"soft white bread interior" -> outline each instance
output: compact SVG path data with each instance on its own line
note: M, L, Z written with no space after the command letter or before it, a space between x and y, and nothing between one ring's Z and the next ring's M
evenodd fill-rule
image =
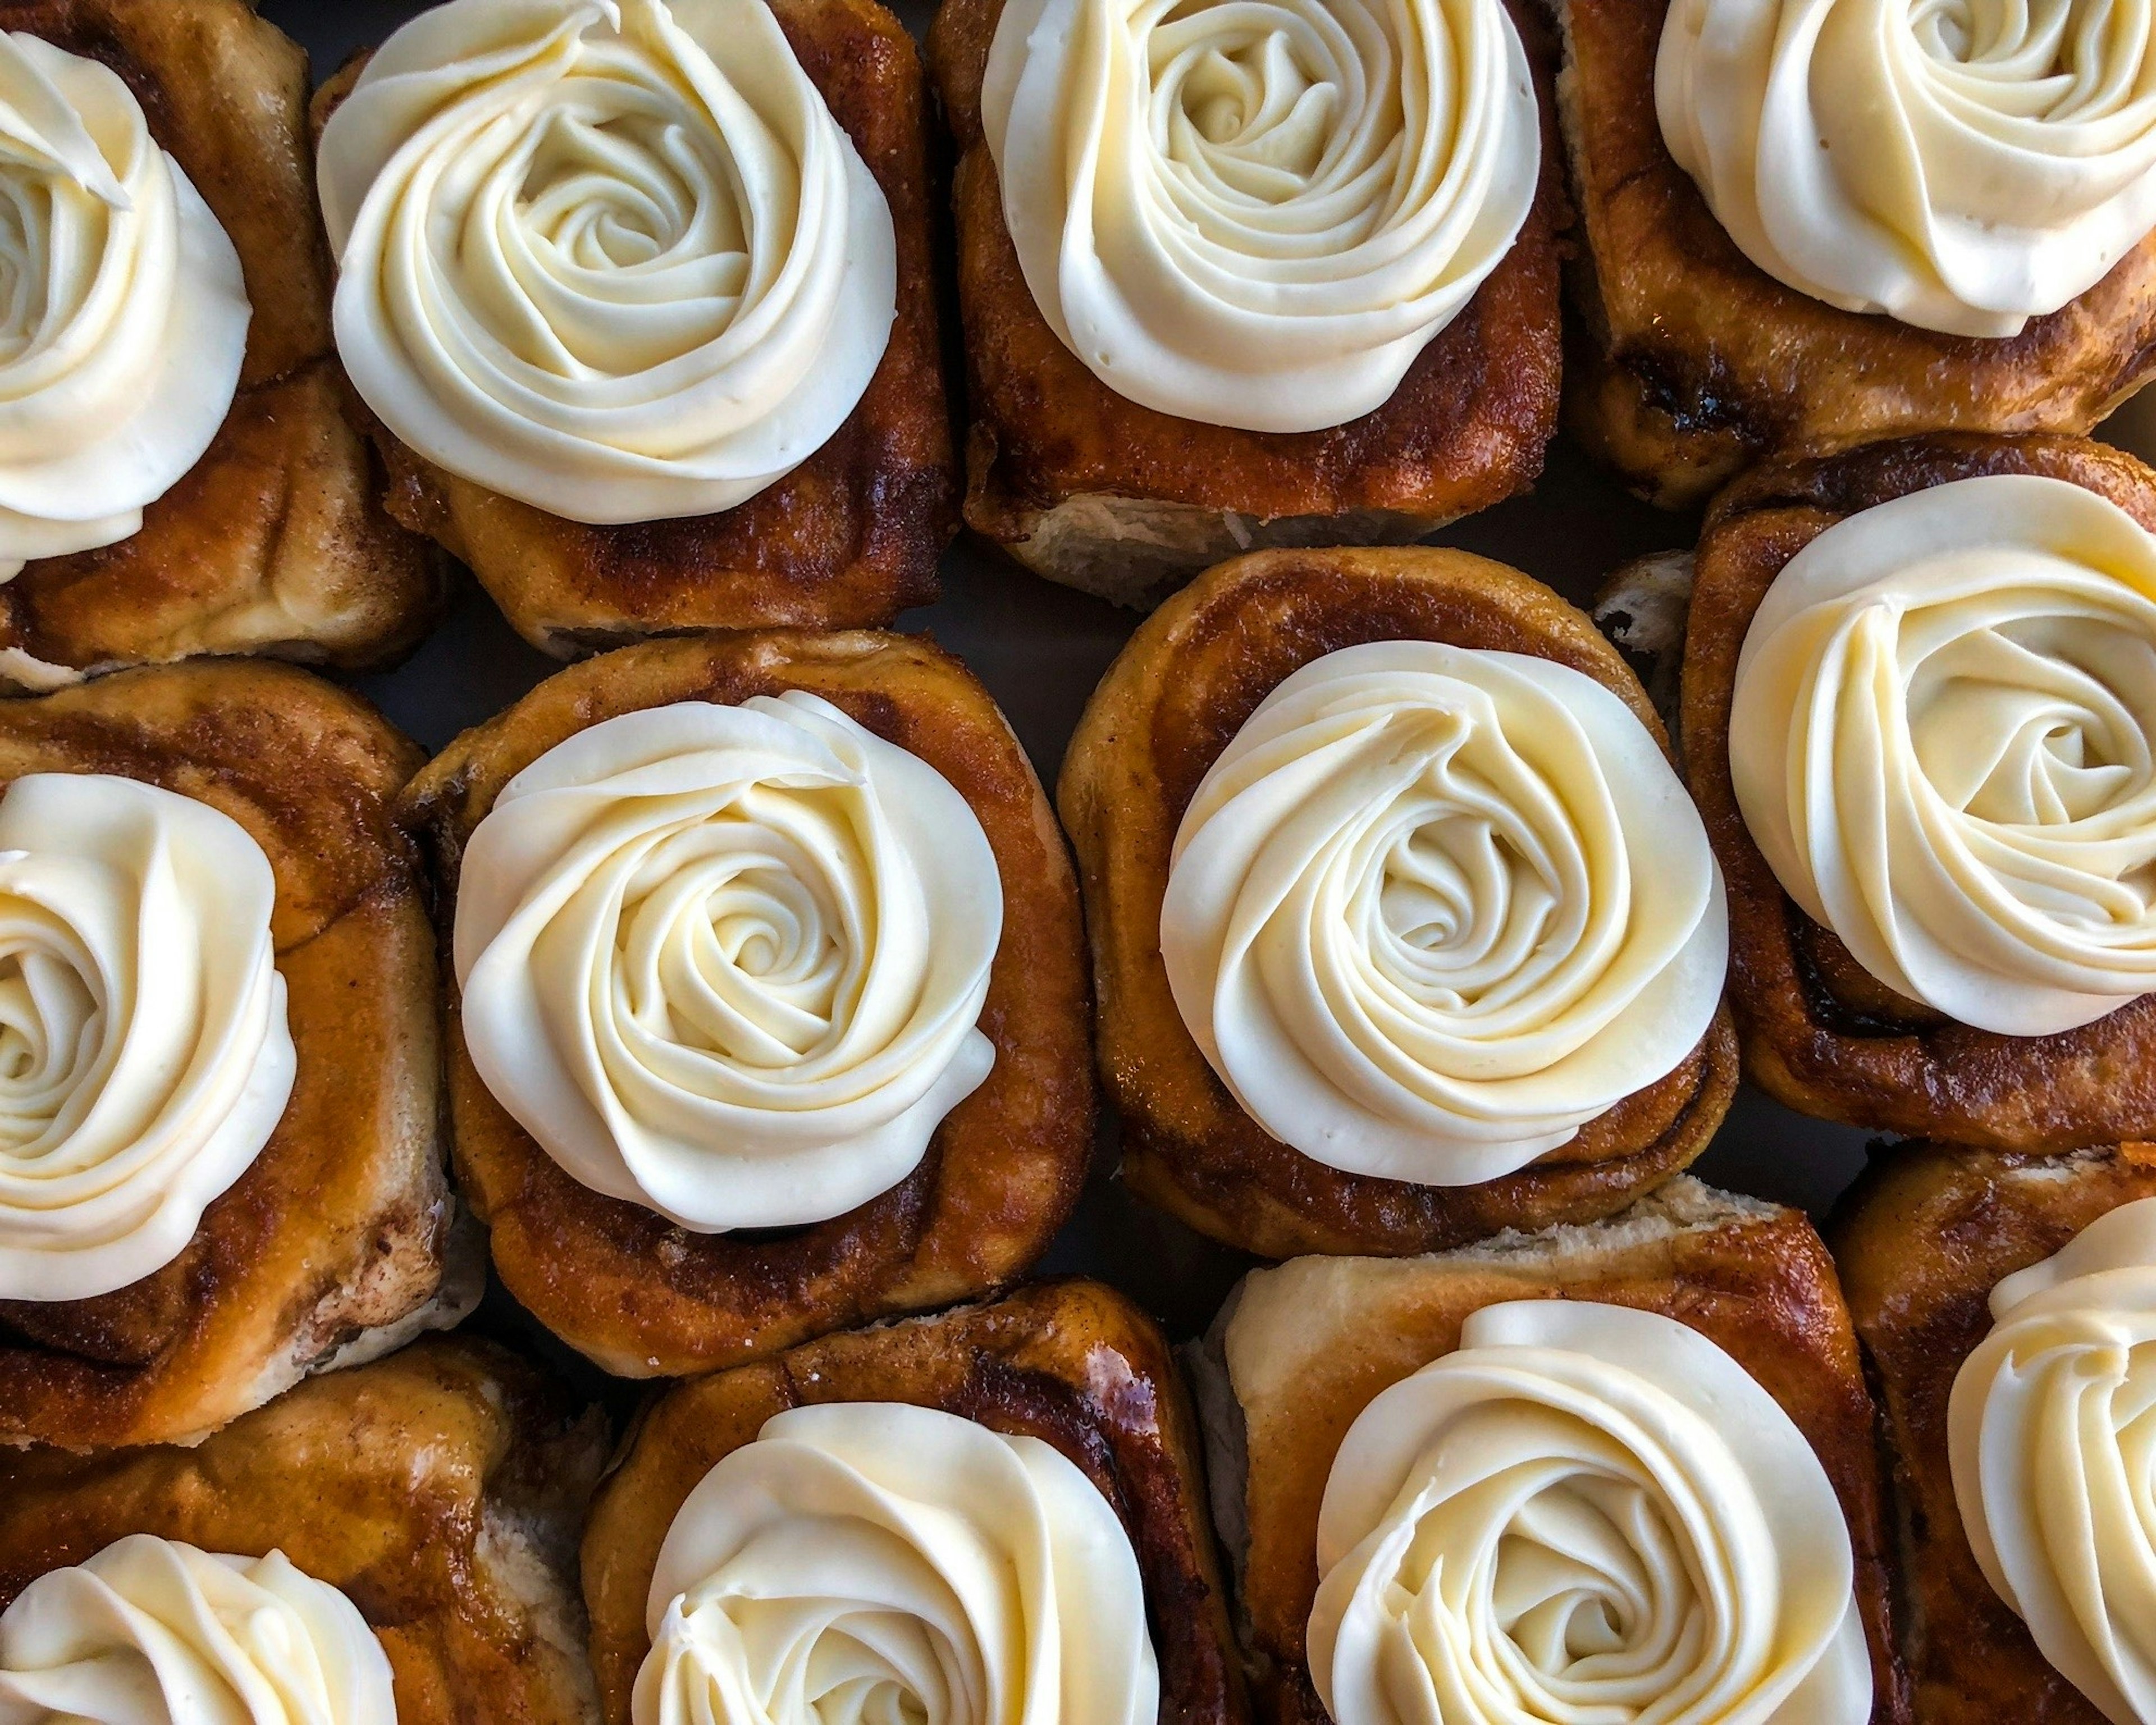
M1294 516L1265 521L1249 514L1183 503L1086 492L1027 517L1025 534L1007 547L1019 562L1040 576L1126 607L1148 610L1199 571L1245 552L1276 548L1408 544L1447 525L1453 517L1429 518L1382 510L1357 511L1337 516Z

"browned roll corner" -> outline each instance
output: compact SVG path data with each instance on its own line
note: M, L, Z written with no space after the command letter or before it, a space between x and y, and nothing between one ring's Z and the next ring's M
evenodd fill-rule
M218 654L257 653L356 670L380 664L411 648L434 619L443 584L434 557L382 511L380 477L363 439L346 419L330 326L330 264L316 204L305 122L308 74L305 54L243 0L10 0L0 8L0 29L26 33L112 69L140 102L156 141L181 165L237 248L253 312L238 394L214 444L177 485L146 508L141 531L105 548L35 560L0 589L0 690L39 692L118 667Z
M957 788L980 819L1001 871L1006 916L980 1026L997 1050L990 1076L943 1119L921 1165L890 1192L828 1223L743 1235L691 1233L649 1209L588 1190L550 1158L487 1091L462 1044L451 973L449 1090L455 1162L466 1197L490 1230L495 1265L508 1290L552 1331L613 1373L634 1377L686 1374L752 1360L846 1325L974 1297L1017 1279L1042 1253L1075 1204L1091 1156L1096 1103L1087 1041L1091 1017L1077 891L1062 838L1022 749L985 691L954 660L923 640L866 632L819 635L773 632L656 642L623 649L557 674L501 717L453 742L409 787L403 818L433 849L445 947L454 916L463 847L510 778L565 738L614 716L681 701L737 703L754 696L800 689L824 697L873 732L920 756Z
M475 1341L429 1340L378 1363L311 1381L190 1450L155 1447L85 1461L44 1451L0 1459L0 1609L48 1570L83 1563L126 1535L146 1534L242 1558L280 1551L306 1575L343 1591L375 1631L393 1671L397 1716L403 1725L450 1725L478 1718L519 1720L525 1725L587 1725L597 1714L574 1571L576 1539L604 1456L604 1425L506 1351Z
M1688 780L1720 857L1730 895L1732 1004L1749 1078L1792 1108L1855 1126L2003 1149L2058 1151L2144 1136L2156 1117L2156 997L2144 996L2084 1027L2049 1035L2007 1036L1959 1024L1887 988L1862 969L1840 941L1791 901L1747 830L1729 768L1730 715L1738 664L1752 619L1777 574L1815 537L1854 513L1933 486L1984 475L2027 473L2073 482L2117 503L2145 526L2156 526L2156 475L2118 451L2074 438L1941 437L1915 439L1761 469L1728 490L1713 506L1700 546L1686 637L1681 734Z
M1162 909L1178 828L1201 780L1261 701L1290 674L1331 652L1367 642L1409 639L1535 655L1578 670L1620 696L1657 741L1664 732L1636 679L1586 616L1517 571L1461 552L1419 549L1266 552L1219 566L1168 602L1142 628L1094 696L1065 760L1058 803L1081 860L1100 1003L1099 1056L1104 1079L1122 1113L1123 1171L1132 1189L1211 1236L1270 1257L1312 1251L1408 1254L1459 1245L1507 1227L1536 1227L1607 1215L1685 1167L1705 1148L1735 1091L1737 1050L1726 1012L1676 1070L1588 1122L1575 1138L1514 1173L1467 1187L1424 1186L1340 1172L1279 1142L1244 1111L1208 1062L1178 1012L1159 948Z
M208 1207L181 1255L127 1287L85 1300L0 1301L0 1445L33 1442L78 1449L198 1439L314 1372L458 1320L476 1298L478 1262L456 1223L440 1147L438 994L419 855L392 818L392 800L419 760L418 750L358 699L290 667L232 661L128 671L44 698L0 705L0 782L36 773L99 773L130 778L197 798L236 820L264 849L276 880L271 935L297 1057L297 1081L280 1122L247 1172Z
M1152 1323L1118 1294L1096 1283L1073 1281L1029 1286L993 1303L822 1339L762 1363L726 1371L674 1388L647 1409L596 1501L583 1541L583 1587L604 1719L628 1725L631 1692L649 1648L646 1604L662 1543L688 1494L714 1466L753 1440L768 1420L788 1409L835 1402L906 1403L953 1414L1009 1435L1036 1438L1056 1449L1106 1497L1134 1547L1159 1674L1162 1717L1197 1725L1237 1725L1248 1716L1206 1513L1195 1427L1165 1343Z

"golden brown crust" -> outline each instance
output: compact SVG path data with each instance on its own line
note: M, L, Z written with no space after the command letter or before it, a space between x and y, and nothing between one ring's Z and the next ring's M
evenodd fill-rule
M1525 490L1538 475L1555 426L1560 360L1558 262L1560 232L1568 223L1553 132L1545 139L1543 191L1515 246L1452 324L1432 339L1386 405L1342 427L1310 434L1264 434L1188 421L1145 408L1114 393L1065 348L1034 306L1004 222L996 173L981 127L979 90L1003 0L944 0L930 33L930 63L961 153L955 187L961 295L968 367L968 524L998 542L1024 542L1040 514L1073 497L1093 495L1187 503L1267 521L1383 512L1414 519L1426 530ZM1524 11L1517 14L1531 44L1548 35Z
M33 1441L77 1448L190 1440L260 1404L361 1333L399 1322L437 1296L452 1212L439 1143L439 1052L432 935L415 848L393 823L390 801L419 761L418 752L362 701L300 670L241 660L131 670L40 700L0 704L0 785L33 771L122 774L197 798L239 821L264 847L277 880L272 932L298 1059L297 1084L281 1122L250 1169L206 1211L193 1241L174 1262L118 1292L82 1301L0 1303L0 1445Z
M1315 1553L1318 1513L1335 1454L1353 1420L1383 1390L1456 1348L1467 1317L1486 1306L1525 1298L1582 1299L1661 1312L1707 1336L1734 1358L1780 1404L1813 1445L1845 1509L1855 1550L1858 1596L1874 1658L1874 1719L1882 1725L1906 1719L1906 1682L1892 1647L1883 1499L1871 1408L1850 1320L1824 1245L1800 1212L1760 1205L1758 1217L1594 1244L1596 1230L1579 1230L1580 1251L1538 1258L1502 1250L1537 1244L1508 1235L1494 1250L1409 1266L1351 1307L1311 1312L1293 1393L1244 1410L1249 1465L1243 1503L1250 1536L1240 1595L1257 1666L1256 1712L1271 1725L1327 1725L1306 1665L1304 1635L1317 1586Z
M376 664L411 646L433 617L441 583L426 547L394 526L375 501L381 485L365 444L346 420L329 325L329 264L316 212L305 126L308 74L305 54L243 0L0 0L0 28L28 32L113 69L141 103L153 136L178 162L230 235L241 259L253 311L239 393L218 439L179 486L146 509L142 532L106 549L33 562L0 591L0 686L51 687L69 673L216 653L262 652L350 667Z
M1909 1604L1898 1618L1920 1725L2099 1725L2102 1715L2039 1654L2019 1618L1993 1592L1970 1552L1953 1490L1948 1440L1948 1404L1959 1368L1991 1327L1988 1297L1998 1281L2055 1254L2091 1221L2123 1204L2156 1195L2156 1166L2139 1146L2050 1158L1913 1143L1881 1153L1844 1201L1829 1231L1853 1317L1869 1358L1882 1407L1897 1505L1902 1583Z
M767 1420L792 1407L837 1401L893 1401L934 1408L1050 1443L1088 1476L1116 1510L1137 1550L1160 1669L1163 1725L1239 1725L1246 1711L1207 1517L1194 1427L1161 1333L1122 1296L1095 1282L1070 1281L1030 1286L996 1303L821 1340L764 1363L737 1368L675 1388L646 1410L594 1504L583 1543L583 1584L603 1714L609 1725L627 1725L633 1681L649 1648L644 1609L660 1548L673 1518L690 1491L721 1458L753 1440Z
M1095 693L1065 758L1058 803L1078 853L1093 940L1102 1076L1122 1111L1124 1173L1133 1189L1211 1236L1271 1257L1315 1251L1403 1254L1445 1249L1511 1226L1532 1228L1608 1215L1697 1157L1727 1110L1736 1084L1736 1044L1725 1014L1678 1070L1589 1123L1574 1140L1517 1173L1477 1186L1441 1189L1343 1173L1311 1160L1272 1138L1237 1105L1187 1030L1170 992L1158 936L1174 834L1200 781L1262 699L1296 669L1328 653L1366 641L1410 638L1533 655L1579 670L1621 696L1659 740L1663 729L1634 675L1584 614L1520 572L1459 551L1419 549L1260 552L1210 570L1147 619Z
M1748 834L1735 798L1727 752L1736 665L1752 618L1774 578L1804 544L1846 515L1938 484L1989 474L2033 473L2072 481L2102 494L2156 529L2156 475L2127 454L2079 439L1943 436L1892 443L1824 459L1799 460L1757 470L1717 500L1700 544L1686 634L1681 733L1689 783L1720 858L1728 888L1732 929L1732 989L1748 1076L1794 1109L1856 1126L2009 1149L2056 1151L2156 1134L2156 996L2146 996L2097 1023L2054 1036L1999 1036L1949 1020L1888 992L1861 970L1843 944L1790 901Z
M974 808L998 858L1005 900L1004 928L980 1026L997 1047L989 1079L944 1120L920 1168L880 1199L824 1224L752 1237L694 1235L638 1206L593 1194L562 1171L486 1092L458 1037L452 974L450 1096L456 1160L465 1195L491 1228L494 1262L511 1291L557 1334L620 1376L680 1375L758 1358L835 1327L978 1296L1015 1279L1040 1255L1074 1204L1090 1155L1096 1103L1086 1040L1091 1018L1078 898L1064 841L1024 753L986 691L959 665L925 640L867 632L822 635L770 632L643 644L557 674L501 717L454 742L407 791L403 818L434 845L445 939L452 923L461 851L507 779L566 737L617 714L690 699L729 704L793 688L810 691L937 768Z
M858 407L832 439L794 471L737 508L713 516L610 526L570 522L447 473L418 456L369 416L370 429L391 470L389 512L469 564L517 630L540 649L565 659L647 636L715 629L876 627L937 597L937 562L956 529L956 472L942 366L925 82L917 49L896 18L875 0L774 0L774 11L803 67L882 188L891 208L898 244L899 315L883 360ZM358 74L352 65L319 94L316 128Z
M1774 280L1746 259L1665 146L1655 108L1654 70L1667 0L1563 0L1568 55L1561 90L1583 235L1572 281L1586 326L1573 359L1567 418L1573 432L1644 495L1671 508L1697 503L1747 464L1804 446L1825 450L1932 431L2086 432L2156 367L2156 236L2144 241L2083 296L2007 340L1954 337L1832 307Z
M0 1609L40 1574L85 1559L127 1534L150 1533L215 1552L253 1557L279 1548L304 1572L345 1592L377 1632L394 1670L399 1725L457 1725L478 1718L536 1725L585 1725L596 1716L573 1579L574 1538L603 1455L603 1427L594 1417L580 1420L561 1392L504 1349L463 1340L423 1343L381 1363L313 1380L190 1450L156 1447L87 1460L42 1451L0 1460Z

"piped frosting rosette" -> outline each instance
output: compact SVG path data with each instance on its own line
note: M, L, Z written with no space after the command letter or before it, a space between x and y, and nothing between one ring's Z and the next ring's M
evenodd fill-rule
M338 349L357 388L397 437L441 468L558 516L601 525L696 516L730 509L782 478L829 440L860 401L890 341L896 298L896 231L883 192L808 78L765 0L449 0L393 33L325 127L318 162L323 210L341 269L334 308Z
M297 1064L271 937L275 881L263 850L238 823L208 805L128 778L36 774L16 781L0 800L0 1298L49 1301L83 1299L121 1288L172 1261L193 1237L204 1209L249 1169L275 1130L293 1087Z
M1661 129L1673 158L1693 177L1720 223L1751 260L1778 280L1829 304L1954 335L2004 338L2087 292L2156 226L2156 42L2147 0L1673 0L1661 39L1656 86Z
M1948 1438L1956 1502L1978 1564L1999 1597L2025 1620L2041 1654L2116 1725L2147 1725L2156 1719L2156 1511L2148 1493L2156 1437L2156 1200L2138 1200L2098 1218L2056 1256L2001 1281L1989 1297L1994 1327L1958 1373L1949 1404Z
M1751 623L1736 673L1729 736L1732 783L1749 831L1785 891L1881 983L1961 1022L2005 1034L2044 1035L2092 1022L2156 987L2156 538L2112 503L2075 485L2042 477L2000 475L1924 490L1843 520L1812 541L1779 574Z
M27 562L109 546L140 531L144 507L164 495L197 465L220 429L238 389L251 313L239 258L228 236L177 163L156 144L136 98L113 70L23 33L0 33L0 582L14 577Z
M1468 1317L1459 1348L1378 1395L1357 1419L1335 1458L1321 1509L1316 1559L1321 1580L1306 1635L1312 1679L1331 1717L1346 1725L1861 1725L1871 1717L1871 1671L1854 1594L1852 1549L1839 1501L1816 1455L1784 1410L1731 1357L1704 1337L1660 1314L1585 1302L1542 1299L1487 1307Z
M564 1169L592 1189L653 1209L697 1232L808 1224L844 1213L896 1185L917 1167L939 1122L988 1077L995 1049L978 1027L1001 937L1004 898L994 853L971 805L937 771L811 694L793 691L729 706L687 701L610 718L559 744L508 783L463 856L454 941L465 1040L490 1091Z
M788 1725L1156 1725L1159 1683L1136 1555L1114 1509L1074 1463L1038 1438L1005 1435L940 1410L899 1404L837 1404L798 1408L771 1420L756 1440L725 1457L689 1495L670 1528L658 1559L647 1614L653 1645L633 1692L634 1725L696 1725L716 1719Z
M1518 33L1498 0L1013 0L1003 8L987 64L981 109L1009 231L1034 300L1060 339L1112 390L1142 405L1190 419L1270 432L1307 431L1341 424L1380 407L1430 338L1450 322L1511 249L1536 196L1542 143L1537 101Z
M1162 954L1181 1015L1206 1057L1258 1124L1307 1157L1350 1173L1451 1187L1494 1178L1570 1140L1584 1122L1676 1068L1706 1034L1721 998L1728 936L1722 881L1699 818L1656 739L1620 697L1579 671L1534 657L1403 640L1350 647L1305 665L1266 697L1202 782L1179 827L1162 915Z
M0 1619L0 1725L73 1725L95 1720L145 1725L396 1725L390 1662L364 1619L341 1592L304 1574L277 1551L260 1559L205 1553L180 1543L136 1534L120 1540L80 1565L51 1571L29 1582Z

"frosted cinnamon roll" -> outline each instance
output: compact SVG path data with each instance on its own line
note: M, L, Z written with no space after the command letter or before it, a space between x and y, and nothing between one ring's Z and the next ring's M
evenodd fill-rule
M141 105L114 70L24 33L0 33L0 583L13 578L28 562L110 546L141 530L144 507L165 495L202 458L223 424L237 393L251 314L237 250L179 164L152 140Z
M732 508L776 482L827 442L861 399L889 342L896 304L896 238L886 198L762 0L450 0L393 35L325 127L318 167L323 209L341 270L334 306L338 349L357 389L396 438L441 469L559 516L601 525L706 515Z
M1101 1491L1060 1450L1036 1437L1008 1436L939 1409L895 1404L838 1403L793 1409L769 1420L755 1440L721 1459L680 1507L660 1551L647 1607L651 1646L634 1688L634 1725L689 1725L703 1719L755 1717L783 1725L912 1719L930 1725L1152 1725L1159 1708L1159 1673L1147 1628L1141 1573L1128 1536Z
M0 800L0 1299L75 1301L122 1288L173 1260L193 1237L205 1209L247 1172L276 1128L294 1086L297 1061L270 933L276 883L260 845L232 819L203 803L126 778L38 773L17 780Z
M1541 138L1537 103L1522 43L1501 0L1184 0L1168 6L1123 0L1009 0L997 24L980 97L981 122L1000 179L1004 217L1040 313L1072 353L1119 396L1182 418L1270 433L1318 430L1369 413L1389 398L1424 344L1450 322L1512 246L1537 193Z
M1720 1004L1727 942L1722 881L1700 819L1656 740L1616 693L1570 666L1526 655L1403 639L1347 648L1303 666L1276 686L1199 785L1178 832L1161 914L1160 953L1190 1035L1250 1116L1272 1136L1329 1168L1430 1186L1466 1186L1509 1173L1572 1138L1585 1122L1674 1070L1701 1042Z
M1953 1495L1976 1561L1998 1595L2024 1620L2043 1656L2117 1725L2156 1720L2156 1645L2143 1604L2156 1561L2156 1520L2146 1494L2148 1406L2156 1387L2156 1199L2141 1199L2099 1216L2057 1255L2001 1280L1989 1295L1994 1327L1964 1364L1953 1385L1948 1425Z
M303 1573L277 1551L259 1560L211 1553L148 1534L123 1537L80 1565L49 1571L30 1582L0 1617L0 1725L61 1725L82 1719L157 1721L170 1725L396 1725L390 1662L365 1620L342 1592Z
M1459 1347L1378 1395L1358 1416L1333 1460L1317 1526L1318 1587L1307 1632L1310 1677L1340 1725L1510 1725L1510 1722L1654 1719L1794 1725L1861 1725L1871 1717L1871 1672L1856 1596L1851 1543L1840 1502L1817 1455L1782 1407L1716 1343L1661 1313L1573 1300L1534 1299L1483 1307L1467 1317Z
M1736 669L1729 727L1729 770L1747 828L1785 891L1881 983L1962 1023L2010 1036L2040 1036L2092 1023L2156 987L2156 538L2115 505L2079 485L2031 474L1997 474L1937 485L1863 511L1822 531L1781 570L1752 619Z
M655 1211L696 1232L800 1224L842 1214L889 1189L917 1167L942 1118L988 1078L995 1050L978 1026L1003 927L998 861L973 808L939 772L814 696L797 690L729 706L689 701L621 715L569 737L508 783L468 842L459 885L454 951L465 1044L488 1089L562 1167L588 1188Z
M2156 226L2156 45L2143 0L1674 0L1661 40L1655 95L1664 141L1746 257L1779 281L1844 310L1883 313L1922 328L1967 336L2008 337L2087 292Z

